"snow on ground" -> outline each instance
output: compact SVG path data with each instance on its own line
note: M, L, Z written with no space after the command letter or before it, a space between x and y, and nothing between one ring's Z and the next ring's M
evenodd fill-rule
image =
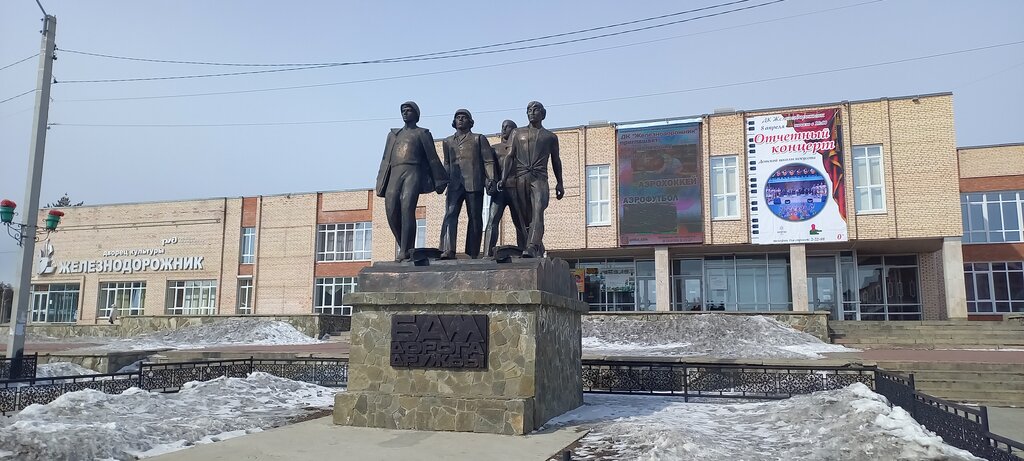
M253 318L229 318L219 321L200 325L185 327L175 330L156 332L124 339L106 339L104 345L87 348L90 350L111 351L173 349L196 349L217 346L248 345L271 345L316 344L323 342L303 334L291 325L282 321Z
M713 358L821 359L820 353L858 351L840 345L828 344L815 337L768 317L758 316L711 314L662 316L655 321L615 316L583 316L583 355L626 356L701 356Z
M256 432L281 425L299 416L331 407L337 390L256 372L245 378L218 378L210 381L187 383L179 393L163 394L133 388L120 395L106 394L90 389L68 393L45 405L32 405L13 416L0 419L0 460L16 459L20 461L113 459L129 460L161 454L193 445Z
M99 373L91 369L86 368L74 363L68 362L53 362L45 364L37 365L36 370L36 378L44 378L72 376L91 375Z
M979 460L967 452L948 445L914 420L900 407L889 407L885 398L873 392L865 385L858 383L837 391L824 391L783 400L754 403L685 403L680 398L584 394L585 405L548 422L543 429L572 426L590 431L573 450L573 459L590 460L642 460L651 461L726 460L731 461L754 460Z

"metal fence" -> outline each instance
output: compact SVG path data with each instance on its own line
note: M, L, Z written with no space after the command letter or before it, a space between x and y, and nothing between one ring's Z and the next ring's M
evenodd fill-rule
M306 359L266 360L250 358L246 359L166 363L143 363L137 372L42 378L32 378L0 381L0 414L7 415L17 412L32 404L42 404L49 403L65 393L86 389L92 389L111 394L120 393L132 387L159 392L172 392L180 390L185 383L192 381L204 381L220 377L244 377L253 372L263 372L285 378L326 386L345 386L348 379L348 362L344 359Z
M890 404L902 407L925 427L942 437L946 443L986 459L1001 461L1024 461L1024 444L992 433L989 429L987 407L974 408L946 401L917 391L913 375L904 376L873 367L780 366L595 360L583 360L583 384L584 392L675 396L685 398L781 399L817 391L841 389L855 382L863 383L888 399Z
M941 437L946 443L970 452L976 456L995 461L1024 461L1024 443L1009 439L990 432L987 406L972 407L954 403L916 391L913 373L906 377L882 370L876 373L875 391L888 399L890 404L900 406L921 424Z
M816 391L840 389L856 382L862 383L871 387L874 380L875 369L870 367L788 366L658 362L601 360L583 360L583 387L585 392L625 394L651 394L679 396L686 400L697 397L704 398L780 399Z
M23 379L34 378L36 374L36 368L38 361L38 354L23 355L21 361L19 370L17 360L12 358L0 357L0 380Z

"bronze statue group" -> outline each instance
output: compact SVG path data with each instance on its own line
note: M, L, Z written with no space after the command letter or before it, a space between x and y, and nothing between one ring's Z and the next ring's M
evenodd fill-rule
M485 243L484 256L494 256L502 215L508 208L516 233L517 247L524 257L544 257L544 213L549 203L548 166L549 161L556 180L556 200L564 197L562 170L557 136L542 126L546 111L541 103L534 101L527 105L528 126L520 128L510 119L502 122L500 142L492 147L486 137L471 131L475 122L467 109L456 110L452 124L456 132L442 141L442 158L438 157L430 130L416 126L420 116L419 107L412 101L401 104L404 127L391 130L388 135L376 185L376 195L385 199L385 209L389 226L398 244L397 261L412 260L416 234L415 212L420 194L447 191L445 213L440 235L441 259L455 259L458 220L465 203L468 219L465 254L474 259L481 258L481 243ZM483 214L483 196L486 192L491 198L490 218L484 231Z

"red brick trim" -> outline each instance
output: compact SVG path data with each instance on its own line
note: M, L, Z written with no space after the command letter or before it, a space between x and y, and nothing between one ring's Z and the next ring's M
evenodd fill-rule
M342 262L320 262L315 264L315 277L356 277L362 268L370 266L372 262L366 261L346 261Z
M242 199L242 208L241 227L257 227L257 207L258 209L257 197L246 197Z
M1024 260L1024 243L1004 243L1002 244L963 244L963 256L964 262L1020 261Z
M1008 176L980 177L976 178L963 178L959 179L961 192L984 192L1014 190L1019 190L1024 189L1024 175L1010 175Z

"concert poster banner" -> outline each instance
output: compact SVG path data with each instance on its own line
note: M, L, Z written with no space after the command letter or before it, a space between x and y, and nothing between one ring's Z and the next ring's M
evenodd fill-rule
M752 244L791 244L848 241L845 177L842 150L842 139L839 108L809 111L778 113L746 118L746 135L748 154L750 231Z
M665 245L703 242L703 206L701 186L700 122L645 127L625 128L617 131L618 195L617 207L619 244L623 246L634 245Z

